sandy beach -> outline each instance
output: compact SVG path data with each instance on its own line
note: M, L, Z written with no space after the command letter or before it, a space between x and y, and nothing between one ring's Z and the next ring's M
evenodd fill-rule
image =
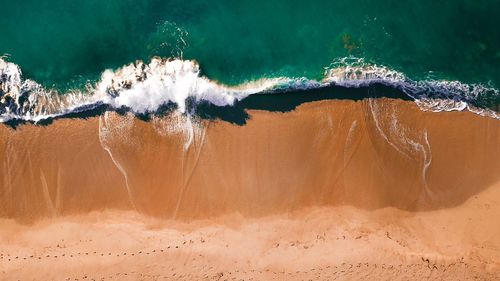
M208 220L193 221L186 223L148 218L132 212L96 212L83 216L74 216L42 221L32 226L22 226L11 221L2 221L0 262L2 280L234 280L358 280L369 278L375 280L496 280L500 275L499 226L493 223L500 209L500 189L498 185L459 207L448 210L414 213L388 208L372 211L365 211L350 207L334 207L314 208L288 214L249 219L236 214Z
M216 120L192 120L176 113L147 120L111 112L86 119L61 119L47 125L24 124L14 128L2 125L0 131L0 280L404 280L494 280L500 277L500 224L496 223L500 209L500 121L467 112L425 112L409 101L386 99L366 99L361 101L326 101L307 103L290 112L248 111L251 117L244 126Z

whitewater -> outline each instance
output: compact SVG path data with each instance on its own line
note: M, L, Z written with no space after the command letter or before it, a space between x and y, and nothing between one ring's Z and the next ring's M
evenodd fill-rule
M166 105L175 105L176 110L183 114L190 115L196 114L194 107L187 106L193 101L195 105L204 102L218 107L231 106L251 95L265 93L285 93L289 91L304 91L306 95L307 90L335 86L347 88L366 88L378 83L397 89L410 97L423 110L439 112L468 110L484 116L500 119L500 114L494 110L474 106L475 101L487 95L498 97L499 91L495 88L479 84L466 84L458 81L436 80L414 81L402 73L384 66L367 63L361 58L342 58L325 67L323 79L315 80L302 77L285 77L263 78L234 86L225 85L212 80L201 74L200 64L193 60L187 60L155 57L148 63L138 61L114 70L105 70L97 83L87 83L83 89L73 89L63 93L55 89L45 87L33 80L24 78L20 66L0 57L0 122L15 120L34 122L92 110L101 106L116 110L125 109L137 114L153 114Z

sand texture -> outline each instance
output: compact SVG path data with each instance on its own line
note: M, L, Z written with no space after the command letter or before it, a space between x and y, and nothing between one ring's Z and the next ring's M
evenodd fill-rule
M360 101L323 101L304 104L290 112L249 111L251 118L243 126L223 121L190 119L175 113L146 120L110 112L87 119L61 119L47 125L0 126L0 280L390 280L497 280L500 276L500 121L466 112L423 112L412 102L388 99L367 99Z

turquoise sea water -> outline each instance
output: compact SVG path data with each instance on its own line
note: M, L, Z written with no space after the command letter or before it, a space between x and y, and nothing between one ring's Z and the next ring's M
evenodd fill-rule
M482 83L498 88L500 84L500 1L496 0L384 0L312 0L308 1L284 0L221 0L217 1L187 0L105 0L68 1L64 0L30 1L26 0L12 1L0 0L0 54L8 54L8 60L21 66L24 75L46 86L64 89L80 86L87 81L96 80L104 69L119 67L139 59L147 61L153 56L178 57L197 60L207 77L228 84L235 84L260 78L277 76L321 78L325 67L342 57L355 56L368 62L393 68L416 80L435 79L457 80L467 83ZM498 103L498 97L488 103Z

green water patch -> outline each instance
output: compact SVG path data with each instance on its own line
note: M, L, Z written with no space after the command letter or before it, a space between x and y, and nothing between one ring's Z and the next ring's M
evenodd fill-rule
M353 55L374 63L388 66L404 73L413 79L455 79L469 83L476 82L500 85L500 31L497 27L500 16L500 0L457 0L453 1L415 0L402 1L392 0L321 0L302 1L290 0L214 1L106 0L69 1L61 0L33 1L1 1L2 15L0 19L0 54L10 53L9 60L19 64L26 76L50 87L67 88L77 87L90 80L96 80L104 69L115 68L139 59L147 60L154 55L180 57L197 60L210 78L229 84L236 84L265 76L272 77L279 76L321 78L325 67L338 58Z

